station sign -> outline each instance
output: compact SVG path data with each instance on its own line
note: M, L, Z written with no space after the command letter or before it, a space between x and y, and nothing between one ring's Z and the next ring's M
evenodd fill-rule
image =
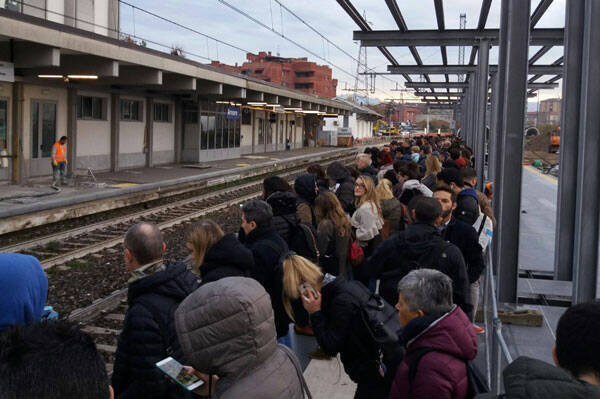
M5 82L14 82L14 64L9 62L1 61L0 62L0 81Z
M240 108L236 107L229 107L227 108L226 119L239 119L240 117Z

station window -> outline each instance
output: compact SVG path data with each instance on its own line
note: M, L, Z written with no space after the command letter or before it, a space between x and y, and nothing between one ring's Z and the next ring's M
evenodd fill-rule
M154 112L153 120L156 122L171 122L171 108L169 104L159 103L154 103L154 107L153 114Z
M207 102L201 104L201 149L205 150L234 148L240 146L240 118L236 119L227 119L227 113L228 105L216 104L213 102Z
M121 100L121 121L142 121L143 117L142 102L134 100Z
M78 96L76 105L77 111L77 118L87 120L102 120L106 119L105 99L101 97Z

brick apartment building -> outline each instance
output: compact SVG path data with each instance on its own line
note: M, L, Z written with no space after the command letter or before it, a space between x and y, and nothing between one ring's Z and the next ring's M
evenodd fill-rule
M376 111L385 116L385 121L396 125L402 122L409 122L414 125L416 123L416 119L418 115L426 112L424 104L416 103L404 103L404 104L392 102L390 103L380 103L375 106Z
M332 79L332 70L328 66L318 65L314 62L310 62L306 57L300 58L286 58L272 55L271 52L260 52L257 54L247 53L247 61L240 66L233 66L221 63L217 61L211 61L211 66L242 74L269 82L320 96L326 98L332 98L336 96L337 79Z

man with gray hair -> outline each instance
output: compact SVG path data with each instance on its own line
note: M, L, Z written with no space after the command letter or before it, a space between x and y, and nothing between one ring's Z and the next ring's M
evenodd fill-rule
M283 280L283 268L279 261L282 255L288 251L288 246L272 225L273 212L271 207L267 202L260 200L253 200L244 204L242 208L242 221L239 236L240 240L253 254L255 266L251 274L253 278L260 282L270 296L274 312L276 330L278 338L288 337L288 333L290 320L285 311L282 300ZM291 341L284 339L280 343L291 345Z
M406 349L406 354L398 369L392 386L390 399L426 399L430 398L443 399L449 398L463 399L467 397L469 386L467 375L467 362L473 360L477 353L477 337L468 318L460 308L452 303L452 280L442 272L431 269L416 269L407 274L398 284L398 301L395 307L398 311L400 322L403 327L402 336Z
M116 398L139 398L143 399L181 397L184 391L164 378L155 363L169 356L182 360L182 355L175 331L174 322L174 313L180 302L198 287L197 279L183 262L169 263L163 262L163 255L166 249L162 234L156 225L144 221L131 227L126 233L123 245L124 251L125 267L131 274L128 289L128 309L118 341L112 383Z
M376 186L378 182L377 177L377 171L372 165L372 161L371 154L365 153L357 154L355 161L356 167L360 174L366 176L370 177L373 181Z

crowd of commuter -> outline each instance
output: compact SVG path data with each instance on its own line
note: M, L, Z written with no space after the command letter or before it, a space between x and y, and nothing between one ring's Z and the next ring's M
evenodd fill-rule
M157 398L303 398L310 395L292 340L294 333L315 338L314 358L339 356L346 373L357 385L354 398L495 398L476 384L478 372L472 362L478 352L478 335L485 330L474 324L486 264L484 252L492 240L496 222L487 193L477 191L472 151L456 138L429 138L394 142L381 148L367 148L350 167L335 161L326 167L312 165L291 184L276 175L263 180L263 198L242 204L239 233L226 233L214 220L202 219L189 230L185 243L192 263L163 261L166 246L161 231L151 223L142 222L128 229L123 245L125 267L131 274L128 287L128 308L118 342L111 380L91 338L77 327L59 319L46 304L48 281L37 258L25 255L0 253L0 398L148 399ZM527 357L518 358L504 370L505 398L600 398L600 301L571 306L559 320L553 352L556 367ZM205 383L191 392L166 377L156 364L171 356L185 366L185 373Z

